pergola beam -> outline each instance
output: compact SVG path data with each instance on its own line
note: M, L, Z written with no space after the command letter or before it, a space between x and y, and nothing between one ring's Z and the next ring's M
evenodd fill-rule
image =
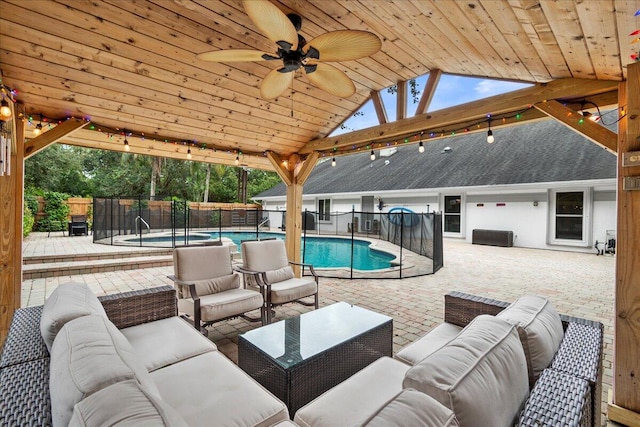
M75 118L71 118L34 138L24 145L24 158L27 159L50 145L55 143L81 129L90 122Z
M423 114L427 112L430 104L432 100L438 83L442 74L442 71L438 69L435 69L430 71L424 90L416 110L415 115Z
M605 127L585 118L579 113L569 108L554 100L551 100L535 104L534 107L540 111L564 124L569 128L579 133L588 139L606 149L613 154L617 154L618 135Z
M380 91L371 91L370 95L378 120L379 124L387 123L388 121L387 115L384 106Z
M496 115L503 114L525 109L536 103L554 99L568 99L583 98L618 90L618 83L613 81L576 79L562 79L496 96L441 110L426 114L422 114L409 118L337 136L314 140L305 145L298 153L307 154L313 151L327 151L337 149L346 149L350 147L375 142L381 142L431 129L435 130L449 127L484 118L487 114Z

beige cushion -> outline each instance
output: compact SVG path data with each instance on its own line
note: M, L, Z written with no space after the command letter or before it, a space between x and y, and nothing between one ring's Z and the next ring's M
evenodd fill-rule
M294 278L272 284L271 291L271 302L275 304L290 302L307 296L314 295L317 291L317 285L314 280L305 278Z
M139 360L145 367L150 372L163 367L200 354L211 351L216 351L216 345L197 331L189 324L177 316L171 317L126 328L121 330L135 351Z
M410 389L406 389L401 392L392 400L377 412L365 425L367 427L415 427L420 426L449 427L460 426L452 411L429 396L423 393Z
M263 302L263 296L254 290L246 289L233 289L227 291L209 295L200 296L201 314L201 321L213 321L240 314L260 308ZM194 316L194 305L192 297L178 301L178 311Z
M361 426L402 391L402 381L410 366L388 357L382 357L344 381L321 395L297 411L294 420L301 427L312 427Z
M43 307L40 324L40 328L43 339L49 351L57 334L65 323L78 317L92 314L106 316L103 306L95 295L86 284L69 282L59 285L46 300Z
M409 369L403 383L404 388L413 388L429 395L453 411L461 427L491 426L512 426L528 395L529 389L525 355L515 327L507 322L489 315L482 315L475 318L456 338Z
M283 240L275 239L277 240L255 241L243 242L241 246L243 261L245 268L256 271L272 271L281 269L289 266L285 245Z
M184 247L175 249L173 255L175 277L182 281L189 282L195 282L198 294L206 294L236 288L240 286L239 276L232 270L231 258L229 247L225 246L203 246L201 247ZM180 298L185 297L189 297L191 295L179 295Z
M448 323L442 323L422 337L404 348L395 355L395 358L410 365L414 365L438 349L445 345L457 336L463 328L456 325Z
M220 427L229 426L244 426L267 427L289 418L288 411L284 404L218 351L205 353L155 371L150 374L157 386L163 401L168 404L191 426L203 425Z
M267 279L269 283L275 283L284 281L295 277L292 268L288 265L282 268L266 272Z
M127 380L109 386L93 394L75 405L69 427L103 427L107 426L130 427L146 426L171 427L187 427L185 421L169 406L157 396L143 389L136 380Z
M53 427L68 426L75 404L94 393L112 384L125 380L134 379L141 383L149 392L157 394L157 390L149 374L124 336L105 316L90 315L80 317L66 323L57 336L52 347L50 366L50 384Z
M542 371L549 366L561 343L564 335L562 323L559 315L551 303L546 298L530 295L526 295L517 300L496 316L516 326L527 358L530 385L531 389Z

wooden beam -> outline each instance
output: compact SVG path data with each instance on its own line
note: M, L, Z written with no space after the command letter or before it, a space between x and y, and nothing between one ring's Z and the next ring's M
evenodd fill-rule
M277 155L279 154L269 151L267 153L267 157L282 180L287 186L292 185L294 181L293 173L286 167L282 159Z
M424 90L416 110L415 115L423 114L427 112L430 104L432 100L438 83L442 74L442 71L438 69L435 69L430 71Z
M640 427L640 413L628 410L613 403L613 397L612 390L608 390L608 401L607 416L608 420L613 421L622 425L630 427Z
M300 185L304 185L307 179L311 173L315 166L319 158L319 152L311 152L304 161L301 166L296 173L296 183Z
M286 197L286 222L285 239L288 257L291 261L300 262L301 260L302 212L302 206L303 186L297 183L293 183L287 186ZM295 266L294 271L296 277L301 277L301 269Z
M407 99L407 80L398 81L396 86L397 88L396 99L397 97L396 110L396 120L401 120L406 118L407 114L406 115Z
M182 160L187 160L187 145L166 143L149 139L142 139L135 137L128 137L130 153ZM125 152L123 135L116 135L113 139L107 138L103 133L83 129L62 139L59 143L76 146L112 151ZM192 161L207 163L235 166L236 152L229 150L215 150L210 149L202 150L197 147L191 147ZM273 168L270 161L263 155L243 153L240 157L240 165L255 169L259 169L272 171Z
M86 126L90 122L75 118L71 118L57 125L53 128L30 140L24 147L24 158L27 159L48 146L55 143L79 130Z
M570 99L587 97L617 90L618 82L609 81L578 79L561 79L512 92L425 114L418 115L413 117L342 135L313 140L306 144L298 153L306 154L312 151L325 151L350 147L375 142L384 142L413 133L417 134L427 129L435 129L448 127L482 118L488 114L497 115L525 109L538 102L553 99Z
M640 166L622 166L625 153L640 151L640 62L627 65L628 81L620 83L619 96L619 105L625 106L626 113L618 123L618 175L617 198L617 234L615 292L613 387L613 404L629 411L640 413L640 244L640 190L623 190L623 183L626 177L640 177Z
M22 223L24 191L23 187L24 165L23 149L24 139L24 122L18 120L9 122L12 129L11 136L13 144L10 165L10 175L0 176L0 347L2 347L7 336L14 311L21 306L22 260Z
M583 117L580 113L566 107L560 103L554 100L550 100L534 104L535 108L560 122L566 126L606 149L613 154L617 154L618 139L618 135L614 132L603 126Z
M383 102L380 91L371 91L370 97L372 101L378 120L379 124L387 123L388 121L386 111L384 107Z

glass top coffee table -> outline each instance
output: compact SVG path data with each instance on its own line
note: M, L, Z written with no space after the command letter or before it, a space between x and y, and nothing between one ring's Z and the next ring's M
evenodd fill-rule
M246 372L285 403L292 418L296 411L305 404L379 358L392 355L392 341L393 329L392 318L345 302L341 302L255 329L240 335L238 341L238 365Z

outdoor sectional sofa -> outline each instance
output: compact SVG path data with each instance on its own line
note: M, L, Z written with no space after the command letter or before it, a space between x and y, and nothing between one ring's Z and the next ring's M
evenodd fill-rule
M96 298L86 285L69 283L58 287L42 306L16 310L0 361L0 426L88 426L131 425L184 426L188 425L292 426L286 406L218 351L215 345L177 315L175 290L168 286Z
M444 323L397 353L394 358L382 357L298 410L293 420L301 427L325 427L365 425L407 427L418 425L475 427L480 426L600 426L603 325L599 322L559 315L547 299L534 296L524 296L512 304L453 291L445 296Z
M406 347L393 358L383 357L295 412L295 423L288 420L287 407L216 350L214 345L177 317L175 289L166 286L98 298L107 317L122 333L114 332L100 313L100 307L85 311L84 321L64 319L43 336L61 329L63 339L54 339L51 354L40 331L43 306L17 309L0 360L0 426L64 426L67 418L74 417L70 425L110 425L114 420L110 414L134 417L133 426L145 420L147 425L353 426L365 425L369 427L470 425L460 410L460 393L429 390L434 371L439 369L439 380L449 376L452 370L444 367L443 358L434 359L442 348L464 335L463 328L467 327L467 338L473 338L472 328L495 323L493 318L510 305L508 303L455 292L445 295L444 323L421 339ZM519 426L600 426L601 369L602 369L602 323L560 315L563 330L559 347L554 351L551 363L535 378L533 364L524 360L520 334L498 322L498 332L493 332L495 342L508 342L506 354L515 354L519 365L513 376L498 356L498 384L486 382L486 390L473 390L471 396L492 415L502 411L507 420L517 411L515 420ZM109 340L120 342L122 359L137 369L123 369L102 383L114 383L98 391L78 389L78 384L86 386L100 376L105 355L88 354L88 359L79 359L80 370L74 377L83 381L69 384L69 349L78 344L73 340L104 341L100 333L82 337L87 328L108 331ZM475 365L468 370L487 377L486 367ZM500 408L507 400L514 409ZM92 364L89 358L103 358L101 362ZM64 320L69 320L67 327L60 326ZM421 365L427 358L431 364Z

